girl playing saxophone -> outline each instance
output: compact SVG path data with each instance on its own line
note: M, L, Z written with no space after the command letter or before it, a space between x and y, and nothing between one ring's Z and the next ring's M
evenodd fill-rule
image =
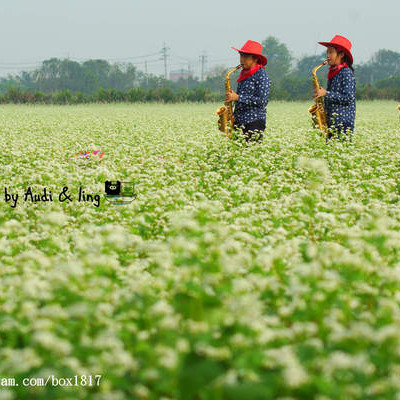
M265 66L269 60L262 54L262 45L249 39L241 49L232 48L240 53L240 63L243 67L238 80L237 92L231 91L226 96L226 101L236 101L233 115L235 120L235 128L242 131L247 141L255 139L257 141L261 140L266 126L266 109L270 87L270 81L268 75L265 70Z
M329 42L318 42L327 48L327 59L330 66L328 77L328 81L327 90L320 88L316 89L314 95L315 99L324 97L324 104L327 116L327 122L329 130L328 134L328 138L332 137L334 132L340 136L347 133L350 135L350 141L354 129L356 106L356 84L354 76L353 61L351 50L352 45L350 41L344 37L337 35Z

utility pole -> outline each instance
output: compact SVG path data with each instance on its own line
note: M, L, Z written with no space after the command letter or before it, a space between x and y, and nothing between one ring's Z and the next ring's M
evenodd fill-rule
M205 75L205 67L207 59L207 57L204 53L200 56L201 68L201 81L204 81Z
M163 47L160 52L162 57L161 58L164 62L164 69L165 79L169 79L167 77L167 62L168 52L169 48L165 46L167 45L166 44L164 41L163 46Z
M187 78L187 89L189 89L189 78L191 70L190 69L190 64L188 61L188 65Z
M145 61L145 70L146 84L146 88L148 88L148 72L147 65L147 61Z

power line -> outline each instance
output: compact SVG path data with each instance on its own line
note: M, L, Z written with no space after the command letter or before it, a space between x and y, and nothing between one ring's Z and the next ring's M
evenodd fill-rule
M159 59L156 59L152 60L148 60L144 61L147 63L154 64L160 63L161 60ZM136 65L143 65L143 61L140 62L132 63L129 64Z
M178 55L174 53L171 54L176 58L182 59L183 60L187 62L191 61L186 57L183 57Z

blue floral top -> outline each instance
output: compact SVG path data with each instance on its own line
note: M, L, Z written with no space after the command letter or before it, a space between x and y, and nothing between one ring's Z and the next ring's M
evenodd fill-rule
M261 68L246 79L238 83L237 88L237 94L240 96L236 103L234 111L235 125L240 126L245 126L250 123L257 120L266 120L266 107L268 103L268 98L270 87L270 80L264 68Z
M324 104L328 119L328 127L340 129L342 123L343 129L345 131L349 128L352 132L354 129L356 106L356 83L354 74L350 68L342 68L339 73L330 80L328 80L327 93L324 100ZM335 113L339 115L334 116Z

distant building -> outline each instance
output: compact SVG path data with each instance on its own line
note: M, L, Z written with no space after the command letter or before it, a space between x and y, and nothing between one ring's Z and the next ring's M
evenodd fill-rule
M176 82L180 80L181 79L185 80L186 79L193 76L194 75L190 72L183 70L179 70L177 71L171 71L169 75L169 80Z

